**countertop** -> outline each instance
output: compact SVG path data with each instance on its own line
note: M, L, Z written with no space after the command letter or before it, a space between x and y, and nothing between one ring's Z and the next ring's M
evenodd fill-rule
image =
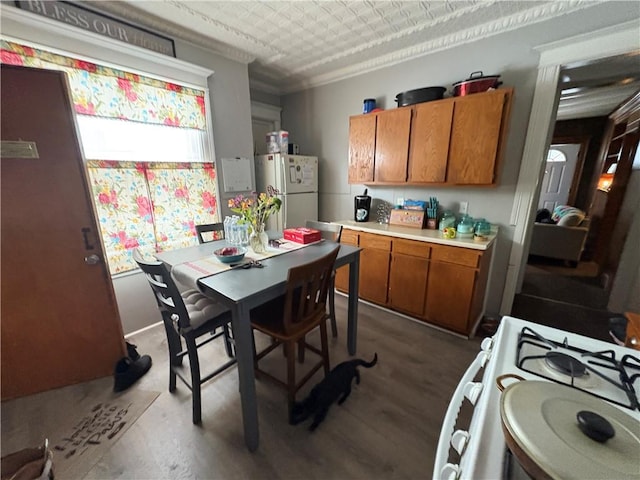
M380 224L376 222L356 222L352 220L339 220L331 223L341 224L344 228L377 234L383 234L395 237L412 240L428 242L450 246L481 250L487 250L493 243L497 235L497 231L493 231L486 241L476 241L472 238L457 238L451 239L443 238L441 232L436 229L421 229L385 224Z

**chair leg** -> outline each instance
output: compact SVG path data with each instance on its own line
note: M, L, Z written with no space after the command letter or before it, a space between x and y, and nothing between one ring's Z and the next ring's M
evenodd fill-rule
M329 293L329 315L331 323L332 333L332 338L337 338L338 334L337 328L337 324L335 312L335 276L336 275L332 276L330 288Z
M173 365L169 364L169 392L171 393L175 392L176 388L176 384L177 376L174 370L175 367Z
M201 390L200 371L198 355L195 338L186 338L185 341L189 359L191 378L192 400L192 420L195 425L201 423Z
M298 359L299 363L304 363L305 357L305 337L303 337L297 342L298 350Z
M234 349L232 343L232 330L228 324L223 325L224 333L224 343L226 352L229 358L234 358L235 354Z
M295 358L295 342L286 342L284 343L287 353L287 380L288 402L288 409L289 421L291 422L292 418L291 417L293 406L294 406L296 389L295 366L296 359Z
M321 342L321 347L323 363L325 375L326 377L330 371L330 365L329 354L327 333L327 329L326 322L324 321L320 324Z

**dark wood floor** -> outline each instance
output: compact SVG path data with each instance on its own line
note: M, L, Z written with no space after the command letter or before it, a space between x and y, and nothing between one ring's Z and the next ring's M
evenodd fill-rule
M361 382L342 406L334 405L317 431L310 434L305 425L291 426L287 423L285 393L269 382L257 381L257 393L259 402L260 446L256 453L248 453L243 440L237 376L235 368L205 386L203 390L203 423L198 427L191 423L191 397L188 389L179 383L177 393L169 394L166 343L163 329L158 327L136 335L130 341L138 345L138 352L151 355L154 366L133 388L162 392L155 401L100 460L85 478L116 479L196 479L405 479L430 478L441 424L451 395L462 374L479 350L479 340L466 340L364 304L359 305L358 356L369 360L376 351L379 357L378 365L371 369L361 369ZM73 421L92 390L112 390L112 379L104 379L2 403L2 454L39 443L60 425ZM339 333L337 341L330 340L332 365L349 358L346 351L346 299L338 294L336 299ZM216 347L207 359L213 363L224 356L224 349ZM322 377L317 373L302 395ZM285 362L277 353L272 360L279 365Z

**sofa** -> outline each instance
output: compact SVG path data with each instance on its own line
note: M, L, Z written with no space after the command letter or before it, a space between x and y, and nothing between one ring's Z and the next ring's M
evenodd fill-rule
M555 209L550 219L541 218L539 213L536 218L542 220L534 223L529 252L530 255L534 255L567 261L575 266L580 260L586 241L589 230L589 218L581 211L572 207L560 206Z

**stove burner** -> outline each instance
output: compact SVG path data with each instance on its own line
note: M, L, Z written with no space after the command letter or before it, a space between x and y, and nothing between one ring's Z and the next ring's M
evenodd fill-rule
M560 352L553 351L546 353L545 358L546 364L553 369L559 372L570 376L573 378L581 377L587 374L585 365L583 363L569 355Z

